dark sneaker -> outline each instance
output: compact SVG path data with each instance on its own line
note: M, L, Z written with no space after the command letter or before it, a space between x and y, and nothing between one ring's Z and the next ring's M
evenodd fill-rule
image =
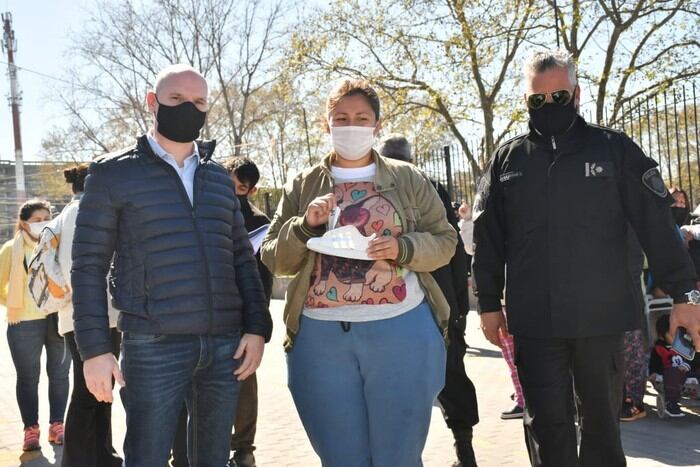
M236 450L232 458L230 459L229 464L230 467L256 467L256 461L252 450Z
M638 420L647 416L643 403L639 404L635 404L631 399L626 399L623 404L621 411L620 418L621 421L629 422Z
M452 467L478 467L476 461L472 445L473 431L472 429L467 429L463 430L453 430L453 433L455 441L454 445L458 461L458 462L452 464Z
M667 402L665 406L665 414L668 416L676 418L684 417L685 415L681 410L677 402Z
M516 419L523 418L524 414L524 408L520 406L517 405L514 407L509 411L502 412L501 416L500 418L505 420L508 419Z

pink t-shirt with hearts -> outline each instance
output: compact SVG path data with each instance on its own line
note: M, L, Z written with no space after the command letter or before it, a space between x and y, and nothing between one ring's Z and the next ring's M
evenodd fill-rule
M305 304L304 315L314 319L356 322L391 318L409 311L420 304L425 297L414 273L400 267L396 263L383 260L373 261L358 260L318 254L315 263ZM373 165L357 169L344 169L333 167L334 191L340 212L336 227L353 225L365 236L377 235L399 237L403 232L401 218L392 203L376 191L373 180L377 166Z

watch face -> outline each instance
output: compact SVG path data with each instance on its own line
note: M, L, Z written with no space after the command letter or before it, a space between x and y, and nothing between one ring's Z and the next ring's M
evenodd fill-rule
M694 291L689 292L686 294L688 298L688 302L693 304L700 305L700 291L696 290L692 290Z

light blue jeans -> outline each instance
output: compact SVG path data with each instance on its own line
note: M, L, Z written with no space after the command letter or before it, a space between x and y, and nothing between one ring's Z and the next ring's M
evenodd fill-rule
M445 384L446 351L445 344L427 303L423 302L411 311L390 319L342 325L335 321L323 321L302 317L300 329L294 346L287 356L289 385L299 415L312 445L325 467L422 467L421 455L428 433L433 402Z

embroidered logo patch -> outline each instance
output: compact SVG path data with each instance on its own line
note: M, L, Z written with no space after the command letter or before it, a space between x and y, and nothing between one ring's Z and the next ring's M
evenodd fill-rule
M613 164L610 162L585 162L585 177L589 178L594 177L594 178L601 177L609 177L613 176Z
M511 172L507 172L500 175L499 179L501 183L503 183L513 179L521 177L523 173L519 171L515 171Z
M668 195L668 191L666 186L659 172L658 168L654 167L646 171L642 176L642 182L645 187L654 194L660 198L664 198Z

